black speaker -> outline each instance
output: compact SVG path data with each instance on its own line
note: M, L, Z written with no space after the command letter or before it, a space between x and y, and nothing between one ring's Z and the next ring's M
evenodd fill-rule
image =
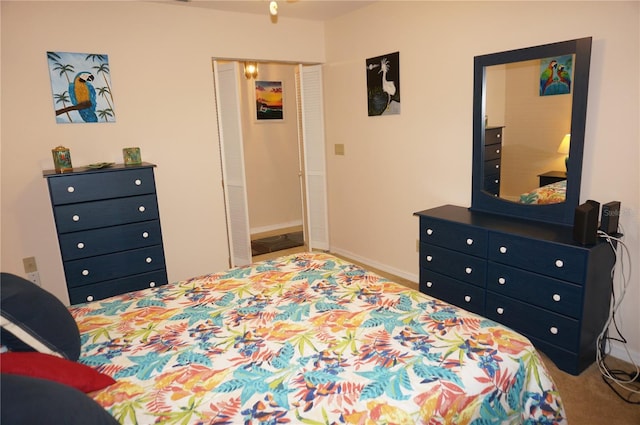
M591 245L596 243L597 238L599 207L599 203L592 201L587 201L587 202L576 207L574 216L573 237L575 241L580 243L583 245Z
M602 210L600 222L600 230L601 230L610 235L617 233L620 213L621 203L618 201L613 201L602 205Z

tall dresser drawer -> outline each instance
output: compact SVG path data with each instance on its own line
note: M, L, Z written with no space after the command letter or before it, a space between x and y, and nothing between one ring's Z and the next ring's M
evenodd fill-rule
M469 226L463 226L450 222L422 217L420 219L420 240L427 243L462 252L466 254L485 257L487 249L487 233L485 230Z
M114 279L134 274L142 273L165 268L165 262L162 245L156 245L156 246L132 250L113 254L109 254L101 256L69 261L64 263L64 266L68 287L76 287L102 281Z
M496 144L492 145L487 145L485 146L484 155L484 159L486 160L490 160L497 159L501 157L501 144Z
M521 237L514 235L491 232L489 236L489 252L488 259L497 262L583 285L585 279L586 267L588 259L588 251L580 248L563 244L555 244L545 241Z
M486 299L486 317L518 330L526 335L531 335L547 342L574 352L578 351L578 343L580 335L579 321L505 297L489 293Z
M139 169L124 170L117 172L99 172L55 177L50 179L50 192L53 205L57 205L88 201L154 193L155 189L154 177L152 168L143 168Z
M422 268L420 269L420 277L419 290L431 296L478 314L484 314L485 294L484 289L476 286L464 283L450 277Z
M485 129L485 145L497 144L502 142L502 127L496 127L494 128L489 128Z
M132 291L156 287L168 283L165 269L152 272L127 277L109 281L72 288L69 289L70 304L75 304L93 301Z
M158 219L159 215L157 202L155 194L138 196L58 206L54 207L54 214L59 234L95 228Z
M62 234L58 237L63 260L66 261L132 249L161 244L162 240L159 220L154 220L130 224Z
M420 266L452 277L461 281L484 287L486 276L486 261L481 258L468 255L433 245L421 243L420 248Z
M582 309L582 288L578 285L558 280L493 262L489 262L487 276L487 290L504 295L541 307L578 319L581 315Z

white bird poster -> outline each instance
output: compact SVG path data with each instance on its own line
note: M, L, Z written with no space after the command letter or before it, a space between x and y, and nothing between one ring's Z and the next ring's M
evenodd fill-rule
M400 114L400 109L399 52L394 52L389 54L367 59L366 61L367 83L368 116L372 116Z
M108 56L104 54L97 54L58 52L47 52L55 115L57 123L96 123L115 122L115 116L111 86Z

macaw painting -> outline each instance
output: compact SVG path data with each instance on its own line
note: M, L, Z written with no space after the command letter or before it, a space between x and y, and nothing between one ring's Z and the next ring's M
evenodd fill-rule
M265 120L274 121L281 121L284 119L283 110L283 85L282 81L255 81L256 111L256 119L260 121Z
M368 116L382 115L400 114L399 52L389 54L372 58L366 60L367 82Z
M567 94L571 93L571 84L573 72L573 54L543 59L542 58L540 66L540 96L563 94Z
M47 52L55 114L57 123L82 123L115 122L115 116L111 86L108 55L98 54L56 52Z

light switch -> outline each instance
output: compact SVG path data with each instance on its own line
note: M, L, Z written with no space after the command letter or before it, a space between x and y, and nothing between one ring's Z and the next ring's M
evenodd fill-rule
M334 147L334 151L335 155L345 155L344 144L335 144Z

